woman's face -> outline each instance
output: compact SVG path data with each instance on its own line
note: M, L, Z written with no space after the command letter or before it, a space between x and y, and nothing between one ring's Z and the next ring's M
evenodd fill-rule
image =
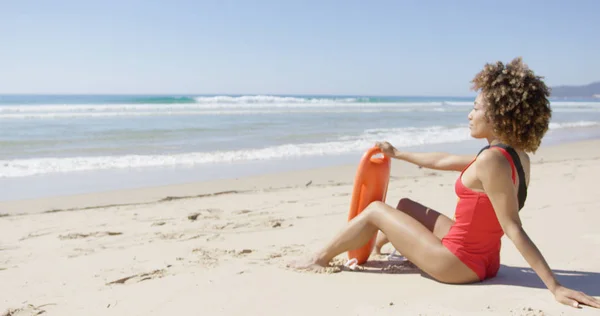
M491 139L493 130L492 126L488 120L485 115L485 111L487 106L483 97L480 93L475 100L474 106L468 116L470 133L472 137L480 139L485 138Z

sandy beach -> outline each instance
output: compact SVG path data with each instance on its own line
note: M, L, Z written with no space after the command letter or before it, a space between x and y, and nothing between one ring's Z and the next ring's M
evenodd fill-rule
M0 315L209 315L599 315L600 311L585 307L579 310L558 304L507 238L503 237L502 266L497 278L473 285L446 285L429 279L399 257L373 256L365 266L354 272L332 268L326 273L299 272L285 267L291 260L309 254L331 238L346 222L356 168L357 164L190 184L0 203ZM525 229L541 251L563 285L600 297L600 198L595 184L600 173L600 139L542 147L532 158L532 176L527 203L521 214ZM456 200L453 186L458 173L426 170L395 159L386 202L394 206L401 197L409 197L451 217ZM337 264L344 263L344 254L338 257ZM392 250L388 244L383 250L388 253Z

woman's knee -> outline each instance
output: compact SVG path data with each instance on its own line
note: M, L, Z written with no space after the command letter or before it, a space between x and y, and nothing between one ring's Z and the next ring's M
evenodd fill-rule
M369 203L365 209L365 212L369 212L371 213L383 210L384 209L386 205L384 202L380 201L374 201L370 203Z
M374 202L369 203L362 213L369 219L373 219L379 216L385 212L386 208L390 207L383 202L379 201L372 201Z

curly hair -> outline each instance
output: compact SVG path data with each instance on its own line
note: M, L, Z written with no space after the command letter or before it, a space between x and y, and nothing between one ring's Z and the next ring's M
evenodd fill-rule
M474 90L481 90L483 97L487 104L486 117L492 123L494 134L502 142L510 146L529 152L535 153L541 143L543 137L547 131L552 113L549 100L550 90L543 81L543 77L537 76L522 61L522 57L517 57L505 66L501 61L494 64L487 63L472 81Z

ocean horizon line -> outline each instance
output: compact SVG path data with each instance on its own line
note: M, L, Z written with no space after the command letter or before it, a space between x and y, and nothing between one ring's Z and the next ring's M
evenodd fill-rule
M305 93L301 94L285 93L0 93L0 97L5 96L269 96L292 97L296 96L309 97L389 97L394 98L398 97L415 98L442 98L446 97L451 98L474 98L477 94L467 95L448 95L440 94L433 95L385 94L344 94L322 93Z

